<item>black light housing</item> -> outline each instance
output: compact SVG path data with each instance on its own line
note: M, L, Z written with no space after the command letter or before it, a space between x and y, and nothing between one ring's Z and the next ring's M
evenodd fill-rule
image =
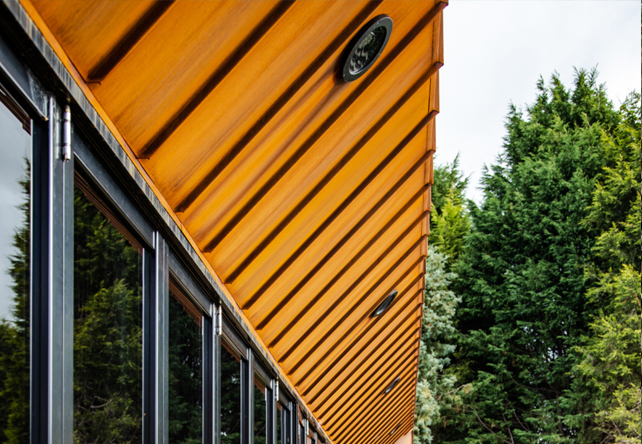
M356 80L360 77L373 65L380 55L385 47L392 31L393 23L391 18L386 15L379 15L367 23L356 35L347 47L345 54L342 60L341 77L344 81L349 82Z
M393 290L381 303L372 313L371 316L374 317L380 316L382 314L387 310L395 298L397 296L398 292L397 290Z
M399 382L400 381L400 377L398 377L384 390L383 394L385 395L391 392L394 388Z
M393 435L401 426L401 423L400 423L396 425L392 430L389 435Z

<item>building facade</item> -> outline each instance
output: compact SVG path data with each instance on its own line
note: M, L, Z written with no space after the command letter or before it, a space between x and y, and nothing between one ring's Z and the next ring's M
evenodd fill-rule
M3 221L0 230L0 443L241 443L245 444L392 443L408 438L413 426L436 115L438 111L438 70L443 65L442 1L144 1L5 0L0 5L0 206Z

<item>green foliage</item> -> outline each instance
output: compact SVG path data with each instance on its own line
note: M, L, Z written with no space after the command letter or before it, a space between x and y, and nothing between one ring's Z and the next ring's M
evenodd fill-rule
M17 444L29 444L29 341L29 299L30 289L29 285L30 229L30 161L25 158L25 176L20 182L23 195L23 201L19 208L23 216L22 223L13 234L13 245L15 253L10 257L10 267L8 271L13 283L11 289L13 293L12 319L0 319L0 443Z
M79 443L127 443L140 442L142 433L142 312L140 255L87 198L76 187L74 211L74 393L74 442Z
M426 261L426 286L424 300L424 314L422 320L422 333L420 349L419 372L418 378L414 438L415 444L426 444L432 442L432 436L431 427L438 423L441 417L441 410L451 408L458 403L459 398L457 393L460 388L454 388L457 381L453 375L444 375L444 370L450 363L450 356L456 348L448 341L453 337L455 330L453 323L456 307L460 300L448 287L455 274L446 272L447 256L438 252L437 247L429 245Z
M596 442L639 443L642 424L640 408L640 339L641 335L640 320L640 247L641 228L640 215L640 120L639 95L633 93L621 107L622 122L612 134L604 134L606 166L599 175L592 201L583 224L591 229L597 239L593 250L594 256L585 273L592 284L587 293L589 300L598 310L590 326L590 331L583 344L575 349L580 359L573 371L575 378L572 389L566 394L570 405L584 414L571 416L571 420L589 429ZM637 121L632 117L638 115Z
M589 392L575 385L574 373L581 358L577 355L592 324L596 337L601 337L599 348L605 348L609 330L594 321L602 308L611 305L605 293L588 292L606 270L625 261L639 266L639 200L636 214L628 213L630 198L639 199L639 104L634 98L619 111L608 101L603 87L597 84L597 72L577 71L573 90L566 90L555 74L549 87L540 79L538 100L523 113L512 105L508 114L505 148L496 165L485 171L483 181L484 201L481 207L470 206L474 230L467 236L461 257L454 269L458 275L453 290L463 296L456 315L458 330L454 363L444 374L471 386L467 393L459 391L461 405L446 412L442 409L443 427L433 429L436 441L470 443L601 442L592 421L605 423L609 414L595 414ZM621 392L621 405L631 406L631 392ZM597 185L618 190L601 193ZM637 151L637 173L631 159Z
M640 442L640 433L642 425L640 406L641 399L640 388L640 339L641 335L640 312L640 274L627 263L617 275L593 289L610 293L613 297L609 314L602 313L591 325L591 336L587 340L585 346L577 348L583 357L576 370L592 392L596 411L594 419L597 430L602 433L604 442L631 443Z
M169 400L169 420L168 429L170 442L184 444L196 444L201 443L202 433L202 341L201 328L174 298L170 295L169 306Z
M445 375L444 371L450 363L450 358L456 347L451 343L455 332L453 321L457 304L461 300L448 288L456 275L448 271L462 250L463 239L470 229L470 218L464 204L464 195L468 182L459 169L459 156L455 156L453 163L437 166L434 171L434 184L431 189L432 204L430 237L426 263L426 286L424 296L424 314L422 320L422 335L420 343L419 373L418 378L414 438L415 444L426 444L432 442L432 428L440 422L442 410L454 409L459 402L459 390L469 391L469 386L455 388L457 378L453 375Z
M221 347L221 383L222 387L221 394L221 444L236 444L240 443L241 395L241 365L234 355L224 347Z
M452 163L448 163L435 166L433 173L433 183L431 190L432 210L440 213L449 197L458 204L464 202L465 198L465 192L469 182L469 178L465 178L459 166L459 154L457 154Z
M453 189L451 189L443 204L440 211L435 209L431 214L431 229L429 239L429 243L438 247L440 251L446 254L449 259L449 263L455 262L458 258L463 248L465 235L470 231L471 224L470 217L462 202L457 200Z
M459 155L457 155L451 164L439 165L434 169L434 184L431 189L432 207L430 218L430 227L429 244L437 246L441 252L448 256L448 267L457 260L463 248L464 236L469 232L471 224L470 217L464 203L465 190L468 184L468 178L463 178L463 174L459 169Z

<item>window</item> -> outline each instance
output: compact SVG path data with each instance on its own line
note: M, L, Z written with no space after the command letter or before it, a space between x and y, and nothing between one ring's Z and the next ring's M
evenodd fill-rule
M276 444L291 444L291 413L289 407L290 403L280 392L279 396L280 398L277 403L276 428Z
M221 398L220 405L221 437L221 444L241 444L241 419L242 415L241 396L241 360L231 349L225 342L221 348L221 366L220 370L221 374Z
M268 438L267 421L267 415L268 397L269 391L264 383L259 376L255 374L254 379L254 421L253 430L254 444L266 444Z
M169 347L168 351L169 367L169 420L168 427L170 443L180 443L193 444L200 443L202 438L203 400L202 392L203 364L203 337L202 333L203 319L201 312L180 287L170 278L169 285Z
M11 99L6 91L0 87L0 215L0 300L0 442L8 442L12 438L24 443L29 439L30 376L29 372L30 352L30 316L31 200L31 169L32 153L31 122L25 112Z
M142 273L141 246L102 200L96 195L83 177L77 173L74 194L74 335L73 339L74 435L79 442L142 442L143 341L142 320Z

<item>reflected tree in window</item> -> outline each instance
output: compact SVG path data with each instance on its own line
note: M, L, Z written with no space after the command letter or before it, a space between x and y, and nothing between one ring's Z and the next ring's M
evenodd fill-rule
M221 444L240 444L241 405L241 363L233 354L224 347L221 347L221 354Z
M188 304L184 296L171 294L169 306L169 442L173 444L196 444L202 442L202 348L201 317L191 316L186 309L177 299L182 300L184 304Z
M255 378L254 391L254 444L265 444L267 436L266 425L266 388L259 380Z
M2 208L3 217L7 217L8 211L19 212L22 222L10 233L5 233L13 238L11 243L13 254L9 254L9 269L2 271L7 273L10 279L10 288L0 288L0 298L11 302L8 316L0 312L0 443L29 444L29 353L30 313L29 308L30 242L30 159L24 158L24 177L18 182L22 193L22 203L16 208Z
M88 198L76 186L74 208L74 432L74 443L140 443L142 438L142 339L141 256L128 240Z

